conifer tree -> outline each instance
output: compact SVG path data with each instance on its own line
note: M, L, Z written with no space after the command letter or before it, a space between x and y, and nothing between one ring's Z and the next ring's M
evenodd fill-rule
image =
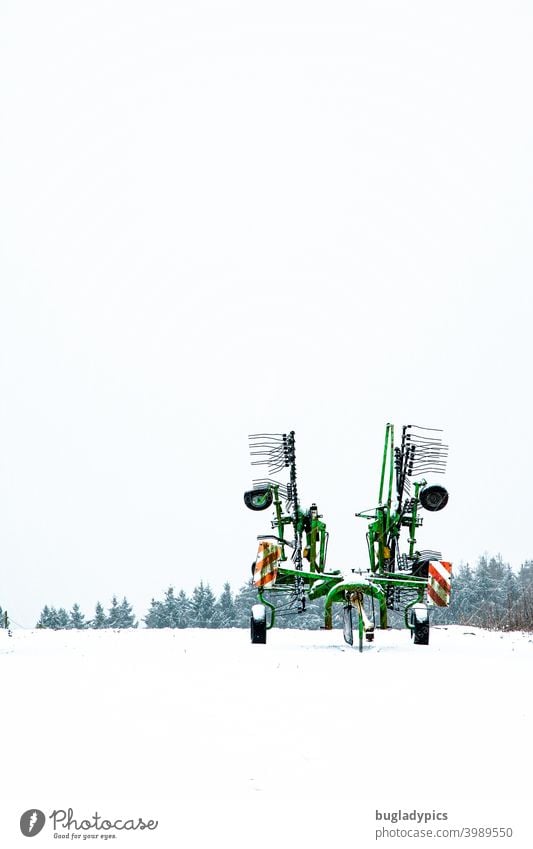
M106 627L111 628L120 628L120 607L116 595L113 595L111 605L108 611L108 614L106 620Z
M525 591L533 587L533 560L528 560L522 564L518 573L518 580L521 590Z
M137 628L139 624L135 621L135 617L132 610L132 606L128 602L125 595L118 609L119 621L118 627L123 629L130 628Z
M213 622L215 610L215 604L216 600L213 592L208 584L204 584L201 580L200 584L194 588L191 603L191 625L198 628L213 627Z
M70 616L70 621L69 626L73 629L85 629L87 626L84 615L81 611L79 606L76 602L71 609Z
M250 625L250 617L252 605L256 604L258 600L257 588L253 584L252 578L240 587L235 597L234 603L235 615L235 623L236 627L243 627L248 628Z
M153 628L183 628L188 627L189 623L191 603L183 590L180 590L177 597L174 593L174 589L171 585L166 592L163 601L152 599L150 608L147 615L144 620L146 627Z
M67 609L60 607L57 612L58 628L61 629L66 629L70 627L70 622L69 615L66 610Z
M48 621L49 624L46 626L52 629L57 630L61 627L60 619L58 615L58 612L55 607L51 606L49 610Z
M165 619L162 602L152 598L150 608L144 620L146 628L160 628L165 627L164 620Z
M107 621L103 607L99 601L97 601L95 609L95 615L93 619L90 624L90 627L96 629L102 629L107 627Z
M178 617L177 600L174 594L174 589L171 585L166 591L162 607L162 618L164 623L161 627L174 628L178 626Z
M235 605L229 582L226 582L216 606L216 615L217 627L227 628L234 627L235 623Z
M183 589L177 594L176 603L177 628L185 628L190 627L191 613L191 601L188 597Z
M50 621L50 611L49 606L45 605L42 611L39 619L36 626L38 628L51 628Z

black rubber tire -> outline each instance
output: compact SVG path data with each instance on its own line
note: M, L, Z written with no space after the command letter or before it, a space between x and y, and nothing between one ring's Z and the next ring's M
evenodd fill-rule
M420 493L420 503L423 508L431 512L435 512L444 508L448 501L448 492L443 486L437 485L433 485L429 486L425 486Z
M343 609L343 637L345 642L350 645L353 645L353 628L352 609L353 609L351 604L346 604Z
M272 490L269 488L263 488L244 492L244 501L249 510L260 511L267 509L272 505L273 497Z
M429 645L429 627L430 629L429 620L421 623L416 621L415 618L413 634L414 640L414 644L421 645Z
M266 617L261 620L256 620L252 614L250 618L251 638L252 644L266 644L267 638L267 628Z

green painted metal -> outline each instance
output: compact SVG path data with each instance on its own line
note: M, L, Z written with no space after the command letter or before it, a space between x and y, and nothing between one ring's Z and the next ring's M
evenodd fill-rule
M388 628L388 609L403 609L405 625L410 629L409 612L415 603L426 603L427 585L427 562L417 550L417 530L422 524L420 495L426 485L425 477L418 477L417 473L428 469L439 472L443 471L443 446L430 429L408 425L403 427L400 445L395 447L394 425L387 422L380 471L377 507L354 514L368 522L366 535L369 563L369 570L352 570L352 575L347 577L339 569L331 570L326 567L328 531L315 502L306 510L300 506L297 488L294 431L287 434L259 434L253 436L254 456L264 454L268 460L254 460L256 465L269 463L278 472L284 468L289 468L289 484L282 484L269 479L256 481L258 486L271 488L275 517L271 523L280 551L275 584L267 590L258 587L259 598L271 611L269 629L274 626L276 619L276 604L272 600L280 594L289 593L289 604L301 613L305 608L305 598L314 599L325 596L324 625L326 629L332 629L334 604L350 605L355 593L357 601L359 645L361 649L365 625L362 607L365 597L378 604L380 629ZM408 533L406 554L400 554L400 538L404 527ZM287 537L287 529L292 530L292 538Z
M259 601L270 609L271 614L270 621L267 625L267 631L274 627L275 623L276 609L274 604L273 604L265 598L263 592L259 589L258 594Z
M379 626L382 630L387 628L387 616L386 595L383 589L374 582L366 579L359 580L342 580L331 587L326 597L325 604L325 628L330 629L333 627L332 622L333 615L332 610L334 603L345 603L351 593L360 592L367 596L372 597L378 601L380 618L379 622Z

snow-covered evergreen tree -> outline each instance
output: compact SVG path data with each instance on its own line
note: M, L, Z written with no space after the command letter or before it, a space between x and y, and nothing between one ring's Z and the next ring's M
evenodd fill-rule
M518 573L518 580L521 590L523 591L533 587L533 560L528 560L522 564Z
M152 599L150 608L144 620L146 627L153 628L183 628L188 627L189 621L191 603L183 590L180 590L177 597L174 593L174 589L171 585L166 592L163 601Z
M65 608L60 607L57 612L58 626L59 629L68 629L70 626L70 620L69 615Z
M205 628L214 626L213 618L214 620L216 598L209 585L200 580L200 584L194 588L191 603L191 627Z
M217 627L227 628L234 627L236 618L235 611L235 605L230 585L227 581L224 585L223 590L217 602L216 609L216 615Z
M135 621L135 617L132 611L132 607L128 602L125 596L119 605L117 596L113 594L111 605L108 611L108 615L106 621L106 627L111 628L119 629L136 628L138 623Z
M107 619L102 605L98 600L95 609L95 615L93 619L90 623L90 627L96 629L102 629L107 627Z
M69 627L73 629L85 629L87 626L84 615L81 611L79 605L75 602L70 613L70 618Z
M137 628L138 624L135 619L132 609L132 605L128 603L125 595L119 607L119 623L118 627L125 629L128 628Z
M253 584L253 582L250 578L239 590L236 595L234 600L235 620L236 627L243 627L248 628L250 625L250 618L252 605L258 603L258 596L257 589Z
M185 628L190 627L191 611L191 601L188 597L183 589L178 594L175 607L177 618L177 628Z
M163 605L161 601L158 601L152 598L150 608L144 620L146 628L161 628L166 627L165 622L165 615L163 609Z
M174 628L178 626L178 618L177 600L174 594L174 589L171 585L167 590L162 605L162 618L164 623L162 627Z
M37 628L48 628L56 630L68 628L70 620L67 611L63 608L56 609L55 607L48 607L46 604L41 613L40 619L37 624Z
M48 606L49 605L45 605L42 611L39 619L36 625L37 628L47 628L51 627L50 624L50 610Z
M46 626L55 630L59 629L61 626L59 617L56 608L52 606L49 610L48 621L49 624Z
M441 610L435 609L432 615L434 622L438 615L439 622L456 622L460 624L470 624L472 614L479 607L480 602L474 580L474 573L469 564L461 563L456 571L452 572L452 587L449 607Z
M106 618L106 627L111 628L120 628L120 606L117 599L116 595L113 595L110 608L108 610L108 614Z
M502 627L508 607L507 593L512 582L510 575L510 567L504 563L501 554L490 558L484 554L479 560L474 576L474 584L479 604L475 622L483 627Z

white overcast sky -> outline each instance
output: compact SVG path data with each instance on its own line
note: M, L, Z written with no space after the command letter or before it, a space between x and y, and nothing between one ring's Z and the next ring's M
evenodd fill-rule
M90 616L96 601L126 594L140 617L170 584L189 591L203 578L218 592L227 578L236 590L249 577L258 533L268 531L269 514L251 514L241 500L251 481L247 433L295 429L302 502L317 501L331 531L330 566L345 569L365 564L365 523L352 514L375 504L385 422L443 427L450 446L448 509L427 519L418 539L457 564L500 552L516 568L533 554L531 531L532 402L531 358L533 8L529 2L342 2L185 0L138 2L4 2L1 10L0 523L0 603L22 626L33 626L44 603L69 607L77 601Z

